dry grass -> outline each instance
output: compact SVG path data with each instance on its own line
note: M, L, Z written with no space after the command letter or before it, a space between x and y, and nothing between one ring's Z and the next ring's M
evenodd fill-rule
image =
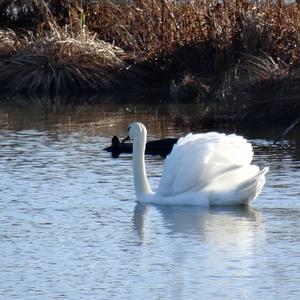
M16 52L18 48L20 48L22 43L19 37L16 35L14 31L7 29L9 30L0 30L0 57L7 56L11 55Z
M280 80L298 78L296 72L300 65L300 9L296 4L285 5L280 1L265 1L259 5L247 0L235 1L191 0L184 1L164 0L89 1L85 0L64 1L44 0L12 0L2 2L0 42L0 84L7 91L12 89L37 94L54 95L64 93L87 91L110 92L123 85L134 90L141 83L146 82L149 86L162 84L169 89L170 82L174 81L183 88L183 98L190 94L186 87L193 88L193 99L198 99L194 94L198 92L201 98L208 97L225 101L240 101L242 106L252 97L248 90L257 84ZM132 70L140 70L140 83Z
M122 67L124 63L125 54L123 50L120 48L102 40L98 40L95 35L84 29L75 35L70 32L56 31L45 36L31 39L23 50L30 51L35 54L44 54L51 57L55 60L59 62L71 63L78 66L108 69L114 69Z
M72 30L67 26L59 26L55 19L48 10L48 7L44 2L42 8L47 19L45 23L41 23L36 34L30 32L18 36L11 30L4 30L0 31L0 38L1 42L0 53L1 58L0 63L0 84L4 93L12 95L25 92L31 96L33 102L37 103L39 97L52 99L58 95L78 95L83 91L107 93L120 84L115 75L127 66L124 62L126 55L122 49L107 42L98 39L95 34L90 33L85 26L80 26L80 20L77 20L77 28ZM41 28L47 25L47 31Z
M99 34L100 38L109 41L113 41L124 49L143 53L148 56L152 56L170 53L176 48L192 44L202 48L211 47L222 56L222 50L226 49L244 51L249 54L258 55L262 50L273 56L280 55L292 61L299 52L300 11L295 6L263 4L258 8L252 1L238 1L233 5L226 5L216 4L216 1L194 1L152 0L148 1L130 1L117 5L107 0L87 8L86 16L89 28Z
M5 48L1 53L6 57L0 60L0 83L4 91L13 94L17 92L27 92L32 95L43 95L51 98L56 95L78 94L83 91L98 91L107 92L112 90L117 84L115 74L125 66L124 61L125 54L121 49L106 42L97 39L84 31L79 35L73 36L71 34L63 32L52 32L46 36L38 37L28 36L19 42L16 42L9 37L15 37L9 32L4 35L7 42Z
M11 0L10 4L4 12L3 18L11 26L26 22L37 35L43 35L44 29L59 32L58 37L66 30L75 36L79 34L80 38L86 39L82 30L98 35L98 39L115 44L126 51L141 54L143 58L155 57L168 54L179 48L189 45L195 45L203 50L213 50L215 55L225 56L232 55L231 51L242 51L252 55L260 55L261 51L266 52L273 57L279 56L285 60L292 61L299 58L300 9L295 5L282 5L279 0L273 4L266 4L271 0L256 6L253 1L242 0L238 1L224 1L224 5L212 0L189 0L185 1L163 0L136 0L114 1L109 0L93 1L82 0L66 1L42 0L21 1ZM18 12L17 16L12 16L10 7L15 7ZM34 22L32 17L33 13L35 15ZM221 52L226 49L226 53Z

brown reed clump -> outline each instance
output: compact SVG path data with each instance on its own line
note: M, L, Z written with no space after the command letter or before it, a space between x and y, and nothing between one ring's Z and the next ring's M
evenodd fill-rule
M0 84L2 88L2 92L9 94L22 93L26 92L35 99L40 96L52 98L58 95L78 94L83 91L98 91L107 92L120 85L115 75L119 71L125 67L124 60L126 56L122 49L107 42L98 39L95 34L90 33L85 26L80 26L77 19L77 30L59 26L52 15L48 11L48 6L44 6L47 22L40 25L48 27L46 32L39 28L37 34L30 33L21 35L17 38L16 34L12 30L0 31L0 37L1 45L0 50L0 54L3 58L0 61Z
M52 33L46 36L37 38L33 37L29 38L28 37L15 47L11 40L7 40L11 48L4 47L15 53L8 56L6 52L5 57L0 62L0 83L2 87L7 93L26 92L32 95L40 94L45 96L52 97L58 94L77 94L83 91L98 91L107 92L117 85L114 74L124 66L123 58L126 56L121 49L106 42L99 40L85 32L80 35L72 36L67 33Z

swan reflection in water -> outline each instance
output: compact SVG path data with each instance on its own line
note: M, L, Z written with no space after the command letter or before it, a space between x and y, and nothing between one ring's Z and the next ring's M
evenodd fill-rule
M134 211L133 222L135 229L143 243L146 243L150 236L160 231L171 235L179 234L189 236L196 236L201 240L205 242L216 242L220 244L227 245L235 241L246 243L253 241L254 237L257 233L263 233L263 221L261 213L257 210L251 207L245 207L241 206L235 207L211 207L207 208L191 206L161 206L150 204L137 204Z
M239 283L247 282L256 276L255 271L255 266L260 264L259 259L264 248L265 240L264 223L260 212L250 207L212 207L208 208L188 206L158 206L147 204L136 204L133 219L133 227L141 242L142 254L141 263L144 269L155 269L156 277L160 278L162 288L169 292L171 299L185 299L188 287L193 286L198 291L209 294L212 299L225 299L224 295L217 294L231 286L239 296L244 293L245 286ZM168 278L159 277L160 272L164 275L167 269L169 273ZM249 294L252 299L252 289ZM152 278L150 274L147 278Z

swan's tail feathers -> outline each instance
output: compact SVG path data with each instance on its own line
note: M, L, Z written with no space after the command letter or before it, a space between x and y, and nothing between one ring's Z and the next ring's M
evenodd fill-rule
M257 197L260 193L265 183L265 175L268 171L270 167L265 167L264 169L260 170L257 174L241 184L239 187L240 195L246 200L244 204L248 204Z

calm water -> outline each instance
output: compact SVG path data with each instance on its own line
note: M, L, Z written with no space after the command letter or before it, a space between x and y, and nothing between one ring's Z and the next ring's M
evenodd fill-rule
M0 286L0 299L202 299L300 299L300 153L299 130L295 129L282 143L274 146L272 139L281 133L282 128L256 129L252 131L226 127L217 130L242 133L251 140L255 148L255 164L271 166L266 185L261 195L249 209L237 208L211 208L142 206L136 203L132 183L131 155L127 154L115 159L101 149L109 144L112 135L125 136L128 123L135 120L145 122L151 138L182 135L190 131L207 131L194 123L193 115L182 107L159 107L141 108L125 107L85 108L75 109L54 115L36 110L17 110L2 108L0 112ZM163 158L148 155L146 161L151 184L157 185L163 166Z

